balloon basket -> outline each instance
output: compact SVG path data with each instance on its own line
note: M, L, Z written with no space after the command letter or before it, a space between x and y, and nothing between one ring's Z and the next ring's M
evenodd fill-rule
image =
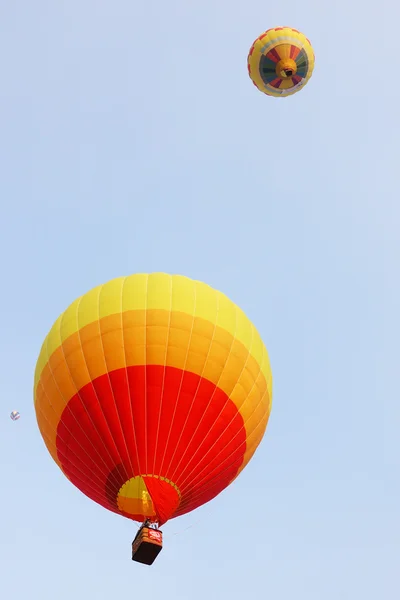
M160 552L162 548L162 533L160 530L145 526L142 526L139 530L135 538L132 543L132 560L143 564L150 565L153 563Z

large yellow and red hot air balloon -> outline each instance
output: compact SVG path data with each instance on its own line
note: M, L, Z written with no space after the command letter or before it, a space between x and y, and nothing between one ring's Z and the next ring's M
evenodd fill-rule
M110 510L136 521L148 521L160 525L172 518L190 512L215 497L235 479L252 457L264 434L271 410L272 378L267 351L255 328L240 309L221 293L202 283L180 276L155 273L134 275L115 279L90 291L76 300L56 321L44 341L36 367L34 389L35 407L39 428L50 454L68 479L88 497Z
M313 49L307 37L296 29L288 27L276 27L267 30L258 37L251 47L248 57L248 72L255 86L262 92L268 95L278 97L286 97L294 94L304 87L312 76L315 58Z

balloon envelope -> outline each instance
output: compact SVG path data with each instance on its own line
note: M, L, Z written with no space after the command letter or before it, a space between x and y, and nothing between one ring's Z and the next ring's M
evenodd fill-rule
M211 500L235 479L252 457L264 434L271 410L272 378L267 351L255 328L240 309L221 293L202 283L180 276L155 273L118 278L94 289L76 300L57 320L44 341L36 367L34 389L36 415L40 431L51 456L71 482L90 498L110 510L137 521L148 519L161 525L169 519L186 513Z
M266 31L257 38L250 49L248 57L248 73L254 84L259 90L268 95L278 97L286 97L294 94L304 87L311 77L314 69L314 53L310 41L298 30L288 27L276 27Z
M14 421L18 420L20 417L20 413L17 411L12 411L10 415L10 418Z

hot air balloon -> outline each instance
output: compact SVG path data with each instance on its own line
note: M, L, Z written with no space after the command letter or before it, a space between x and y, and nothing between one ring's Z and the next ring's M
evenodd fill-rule
M151 564L162 545L161 526L169 520L194 510L214 498L236 478L249 462L263 437L270 415L272 396L272 378L267 351L256 329L241 310L224 295L205 284L182 276L154 273L117 278L93 289L73 302L54 324L43 343L35 371L34 400L38 426L49 453L67 478L89 498L111 511L143 524L132 546L134 560Z
M13 421L15 421L19 419L20 417L20 413L17 411L15 410L11 412L10 417Z
M310 41L298 30L288 27L276 27L266 31L257 38L251 47L248 57L248 69L250 77L257 88L267 95L278 97L286 97L294 94L304 87L311 77L314 69L314 53Z

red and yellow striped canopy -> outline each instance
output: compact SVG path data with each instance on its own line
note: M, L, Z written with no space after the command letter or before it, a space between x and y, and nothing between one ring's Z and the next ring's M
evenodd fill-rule
M36 415L40 431L51 456L71 482L90 498L110 510L137 521L148 519L161 525L169 519L191 511L215 497L235 479L252 457L264 434L271 410L272 378L267 351L256 329L240 309L221 293L202 283L180 276L155 273L122 277L95 288L75 301L57 320L44 341L36 367L34 389Z
M270 96L285 97L295 94L307 84L313 73L315 61L314 51L308 38L298 30L290 27L277 27L269 29L260 35L251 46L248 57L248 69L249 75L255 86L262 92Z

